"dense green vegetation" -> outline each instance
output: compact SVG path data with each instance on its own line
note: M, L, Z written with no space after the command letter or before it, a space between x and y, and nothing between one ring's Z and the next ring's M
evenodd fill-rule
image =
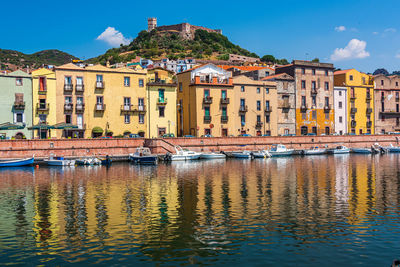
M276 58L272 55L265 55L260 59L262 62L278 64L281 65L285 65L290 63L285 59L278 59Z
M42 51L32 54L25 54L17 51L11 50L0 49L0 69L8 69L7 64L11 64L17 67L24 67L28 66L31 68L35 68L39 67L44 64L51 65L60 65L68 63L73 59L77 59L77 58L67 53L57 50L46 50Z
M178 33L168 32L160 32L154 30L150 32L141 31L135 39L128 45L108 50L104 55L88 60L91 63L98 63L105 64L108 60L112 64L119 62L125 62L129 61L137 56L153 59L161 57L167 57L171 59L175 59L188 57L201 58L210 58L214 59L227 60L230 53L253 57L259 57L254 53L252 53L229 41L227 37L217 33L200 30L196 30L194 40L188 40L181 37Z

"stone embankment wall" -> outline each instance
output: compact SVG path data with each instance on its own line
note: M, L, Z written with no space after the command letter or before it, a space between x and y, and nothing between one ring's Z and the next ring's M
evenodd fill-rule
M30 140L0 140L0 158L20 158L29 157L33 155L37 158L45 158L52 154L56 156L77 157L106 155L119 156L125 156L135 151L136 147L145 146L150 147L153 153L162 154L169 152L174 152L174 146L179 145L184 148L196 151L227 151L250 150L258 150L266 148L273 144L282 143L290 148L299 149L305 149L314 146L321 146L333 147L339 144L343 144L349 147L368 147L375 143L385 146L391 144L396 145L400 145L400 136L390 135L367 135L363 136L305 136L283 137L241 137L219 138L176 138L154 139L70 139Z

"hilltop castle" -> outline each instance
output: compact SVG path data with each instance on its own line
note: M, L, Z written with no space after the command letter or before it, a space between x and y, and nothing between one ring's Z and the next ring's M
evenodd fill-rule
M210 32L215 32L221 34L222 34L222 30L218 29L211 29L204 27L192 25L188 23L183 23L174 25L158 26L157 25L157 18L148 18L148 32L153 31L151 30L156 29L159 31L172 32L176 32L180 34L183 38L188 39L193 39L195 31L199 29L204 30Z

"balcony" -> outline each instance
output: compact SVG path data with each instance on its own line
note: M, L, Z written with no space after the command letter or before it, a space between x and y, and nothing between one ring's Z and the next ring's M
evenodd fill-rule
M259 121L257 121L255 127L257 128L261 128L263 126L263 122Z
M67 103L65 104L64 105L64 112L69 113L73 111L73 104L71 103Z
M356 97L356 94L351 94L350 97L350 101L355 101Z
M46 95L47 93L47 88L39 88L38 90L38 94L41 95Z
M106 107L106 105L101 103L99 103L95 105L95 111L101 112L105 111Z
M247 104L246 106L242 105L239 107L239 113L246 113L248 110Z
M24 110L25 108L25 102L23 101L15 101L13 106L14 110Z
M349 112L353 114L357 112L357 108L352 107L350 110L351 111Z
M227 123L228 121L228 116L224 115L226 116L222 115L221 118L221 123Z
M208 96L205 96L203 99L203 104L212 104L212 97Z
M153 79L149 79L147 85L151 86L152 85L157 86L155 85L168 86L176 86L176 81L172 80L161 79L159 78L156 79L152 78Z
M144 105L134 105L133 107L132 105L132 110L135 112L141 112L139 113L143 112L146 112L146 106Z
M395 100L397 102L399 102L400 101L400 97L396 97Z
M329 113L332 108L332 106L328 104L325 104L324 108L324 112L327 113Z
M390 115L388 116L392 115L396 116L396 117L400 115L400 111L392 111L386 110L388 111L380 111L380 113L386 115Z
M272 112L272 107L270 106L266 106L264 111L266 112L264 113L268 113Z
M167 98L158 98L157 103L157 105L166 105L167 103Z
M204 116L204 123L211 123L211 116Z
M121 105L121 112L125 113L132 112L133 112L133 105L127 104L123 104L125 105Z
M372 108L366 108L366 113L368 114L372 113Z
M73 84L64 84L64 91L67 92L72 92L73 90Z
M37 106L37 111L40 112L48 112L49 110L49 104L47 103L38 103Z
M82 84L77 84L75 87L75 91L78 92L84 92L84 85Z
M353 120L351 122L351 128L355 128L356 126L356 122L357 121Z
M230 103L230 99L225 97L226 98L221 98L220 103L222 105L226 105Z
M311 95L314 96L318 94L318 92L316 88L312 88L311 91Z
M373 127L372 126L372 121L367 121L366 123L366 127L369 128Z
M302 104L300 107L300 111L302 112L306 112L308 108L307 104Z
M104 81L96 81L95 85L95 89L104 89L105 88L105 84Z
M78 113L83 113L85 108L85 104L76 104L75 107L75 112Z

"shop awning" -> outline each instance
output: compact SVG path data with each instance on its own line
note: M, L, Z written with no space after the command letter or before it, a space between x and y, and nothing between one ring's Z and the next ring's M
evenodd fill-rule
M55 124L54 127L56 129L77 129L78 127L79 126L67 123L57 123L59 124Z
M15 124L8 122L6 123L4 123L0 124L0 130L16 130L23 129L26 127L23 125L19 124Z
M55 129L55 127L51 125L45 124L42 123L42 124L33 125L32 127L28 127L28 130L44 130Z

